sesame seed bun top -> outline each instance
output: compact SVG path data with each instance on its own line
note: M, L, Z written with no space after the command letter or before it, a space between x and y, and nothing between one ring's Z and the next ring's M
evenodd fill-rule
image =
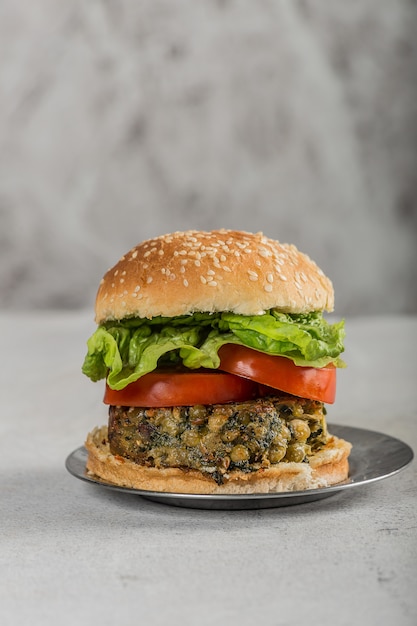
M246 315L259 315L272 308L291 313L305 313L313 311L333 311L334 297L332 283L308 256L298 251L294 245L282 244L263 235L231 230L220 230L208 232L191 230L160 236L140 243L123 256L115 266L107 271L100 284L96 299L96 322L99 324L109 320L119 320L131 316L150 318L160 315L170 317L198 312L215 312L228 311Z

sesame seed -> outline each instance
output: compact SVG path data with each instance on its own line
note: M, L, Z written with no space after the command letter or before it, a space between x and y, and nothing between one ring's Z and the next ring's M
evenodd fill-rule
M115 286L115 283L114 282L111 284L112 288L116 287Z
M223 270L227 272L231 272L232 270L227 266L223 266Z
M185 273L185 266L181 266L180 269L180 273Z
M161 268L161 273L164 274L166 273L166 268Z
M117 270L114 272L114 276L117 276L118 274L118 270Z
M134 292L130 295L135 298L136 298L138 294Z
M170 273L170 280L175 280L176 276L174 273Z
M141 291L139 290L141 289L140 285L137 285L135 288L135 292Z
M208 285L213 287L217 286L218 283L215 281L212 280L207 283Z
M216 275L214 274L216 273L212 270L208 270L207 273L207 275L212 276Z
M264 285L264 290L267 292L271 292L273 288L271 284L269 283L268 283Z
M120 278L120 283L124 283L125 279L124 278Z
M146 283L147 281L147 285L148 284L152 283L153 279L150 275L147 279Z
M200 276L200 279L203 284L206 284L207 283L207 279L203 276Z
M274 278L272 273L270 271L268 274L267 272L266 278L269 283L273 283Z
M279 276L282 281L287 281L287 280L286 276L285 276L281 274Z
M188 282L185 278L183 281L184 286L187 287L189 283Z
M150 257L149 256L151 252L149 250L144 253L144 258Z
M164 250L162 249L161 248L158 252L159 255L162 256L164 255Z
M194 261L195 265L195 266L200 267L201 265L200 259L199 261L198 259Z
M302 291L303 289L302 285L296 280L295 279L294 283L296 287L299 291Z
M188 259L181 259L180 264L182 265L186 265L188 263Z
M222 254L220 257L220 261L223 262L224 262L228 259L227 258L226 256Z
M255 262L255 264L259 267L262 265L260 260L258 258Z
M132 253L131 258L131 259L135 259L137 257L138 253L138 251L136 250Z

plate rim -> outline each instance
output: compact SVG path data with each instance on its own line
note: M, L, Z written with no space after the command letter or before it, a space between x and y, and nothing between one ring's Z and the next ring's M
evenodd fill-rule
M85 482L103 487L108 489L159 501L180 500L186 501L231 502L255 501L264 499L271 500L281 500L306 498L310 500L324 498L345 490L367 485L390 477L400 472L410 465L414 457L413 448L400 439L382 432L364 428L339 424L328 423L328 429L332 434L349 440L349 433L357 435L364 435L381 438L396 444L406 455L406 459L399 465L393 466L388 472L354 481L354 476L350 476L344 481L327 487L285 492L252 493L244 494L198 494L153 491L122 486L117 485L87 474L84 466L84 473L76 472L72 466L73 461L82 462L77 457L81 455L87 455L87 451L84 445L78 447L67 456L65 466L68 472L73 476ZM351 463L354 463L355 453L353 445L351 455Z

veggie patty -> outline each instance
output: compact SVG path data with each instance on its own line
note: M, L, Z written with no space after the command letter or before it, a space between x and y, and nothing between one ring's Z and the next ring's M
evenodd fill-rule
M321 448L327 442L327 430L323 403L293 396L282 395L245 402L204 406L200 405L162 408L110 407L108 436L112 454L126 458L145 466L197 469L215 479L218 484L222 483L227 472L236 469L246 472L256 471L282 461L308 462L309 455Z

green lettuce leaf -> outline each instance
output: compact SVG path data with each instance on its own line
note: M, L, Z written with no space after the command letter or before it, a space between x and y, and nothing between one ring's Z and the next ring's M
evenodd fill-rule
M179 363L190 369L196 369L201 367L215 369L219 367L220 361L218 351L222 345L229 343L247 346L259 351L289 358L297 365L303 366L322 367L331 363L338 367L345 367L339 355L344 351L343 341L345 334L343 320L331 325L317 312L304 315L286 314L272 310L260 316L246 316L230 313L200 313L172 318L158 317L151 320L133 318L117 322L111 322L98 327L87 343L88 351L82 368L84 373L94 381L105 378L112 389L120 390L130 383L161 366L170 363Z

